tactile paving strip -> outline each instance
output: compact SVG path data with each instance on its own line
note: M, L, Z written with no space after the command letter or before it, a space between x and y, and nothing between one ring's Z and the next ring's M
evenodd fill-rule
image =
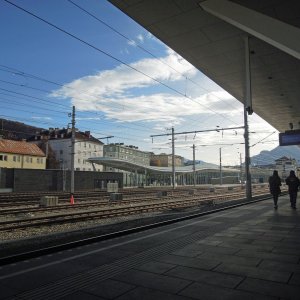
M162 256L180 249L199 240L207 237L222 230L226 229L247 219L250 219L255 216L257 217L258 211L248 210L248 215L242 215L238 218L228 218L225 223L212 226L207 230L200 231L185 237L177 239L128 257L117 260L112 263L103 265L88 271L71 276L53 283L47 284L41 287L16 295L18 299L39 300L53 300L58 299L82 289L115 276L130 269L137 267L154 259L157 257ZM270 208L267 206L265 207L261 207L260 213L262 214ZM194 219L188 223L196 223Z

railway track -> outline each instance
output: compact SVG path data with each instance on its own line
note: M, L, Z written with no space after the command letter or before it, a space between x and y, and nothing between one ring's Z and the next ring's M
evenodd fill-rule
M109 218L114 218L122 216L135 215L152 212L166 211L176 208L194 207L200 205L214 205L226 201L240 199L244 198L244 192L238 191L234 191L230 192L213 194L205 193L201 195L187 195L185 191L180 191L159 199L156 196L154 197L148 193L142 198L138 196L124 200L120 203L112 203L108 201L100 201L93 203L87 202L83 203L79 203L73 206L67 205L60 205L56 207L43 208L35 207L37 208L9 209L2 211L2 214L8 216L14 214L27 213L24 217L17 216L6 220L0 221L0 232L19 230L24 230L28 228L39 227L46 227L63 224L81 222ZM258 189L254 191L254 195L265 195L269 193L264 189ZM35 216L34 213L40 213L40 216Z
M161 218L157 219L156 217L145 220L145 222L139 222L129 223L133 224L122 228L119 226L113 228L109 227L106 229L100 229L100 231L84 231L84 235L76 233L67 239L63 236L57 240L56 237L52 242L51 238L41 239L38 244L32 243L30 241L36 241L36 238L27 240L29 244L24 244L24 242L17 243L17 245L14 249L8 248L11 250L3 250L4 256L1 257L0 262L0 266L10 263L14 263L22 260L29 259L43 255L65 250L84 245L125 235L171 224L213 213L219 211L221 211L236 207L253 203L272 198L266 189L262 190L253 190L253 199L250 201L240 200L242 201L228 201L224 198L223 200L219 197L216 203L224 201L224 205L218 206L210 206L203 210L196 210L188 211L182 215L181 213L174 215L165 215ZM283 190L283 194L287 193ZM85 233L91 233L88 235Z

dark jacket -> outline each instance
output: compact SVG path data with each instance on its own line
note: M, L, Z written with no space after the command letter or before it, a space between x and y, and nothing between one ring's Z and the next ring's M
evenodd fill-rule
M281 192L280 188L281 184L281 180L279 176L276 176L274 175L269 177L269 185L270 193L273 195L279 195Z
M299 184L300 186L300 182L298 178L298 177L290 175L286 179L286 184L288 185L288 189L289 193L297 192L298 190Z

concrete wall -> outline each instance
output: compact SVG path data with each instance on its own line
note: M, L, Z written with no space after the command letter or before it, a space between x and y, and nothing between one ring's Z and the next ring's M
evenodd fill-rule
M0 171L0 188L4 189L7 188L12 188L14 192L41 191L70 191L70 179L71 171L55 170L41 170L19 169L8 169L2 168ZM108 182L118 182L121 189L123 186L123 173L107 172L95 172L75 171L75 177L74 181L75 191L84 190L105 189Z

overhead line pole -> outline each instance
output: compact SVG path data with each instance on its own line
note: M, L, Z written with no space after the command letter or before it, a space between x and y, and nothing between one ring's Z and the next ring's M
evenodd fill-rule
M223 183L222 172L222 149L220 146L219 150L220 162L220 185L224 184Z
M75 149L75 106L73 106L72 113L72 127L71 144L71 179L70 190L72 196L74 193L74 167Z
M172 185L174 190L175 188L175 175L176 177L175 170L175 149L174 132L174 127L172 127Z
M171 135L172 137L172 184L174 190L175 188L175 144L174 140L175 140L174 136L176 135L189 134L194 133L192 134L207 132L211 132L215 131L218 132L226 130L244 129L244 126L239 126L239 127L219 128L204 130L193 131L187 132L183 132L175 133L174 131L174 127L172 127L172 129L171 133L156 135L150 135L150 137L169 136ZM194 164L194 184L195 182L195 162Z
M193 182L195 187L196 185L196 175L195 168L196 170L195 165L195 144L193 144Z
M249 45L249 37L248 34L245 38L245 85L244 108L244 127L245 149L245 166L246 188L246 196L247 200L252 200L252 183L250 169L250 153L249 136L248 117L248 113L250 116L253 112L252 107L252 100L251 77L250 60Z

